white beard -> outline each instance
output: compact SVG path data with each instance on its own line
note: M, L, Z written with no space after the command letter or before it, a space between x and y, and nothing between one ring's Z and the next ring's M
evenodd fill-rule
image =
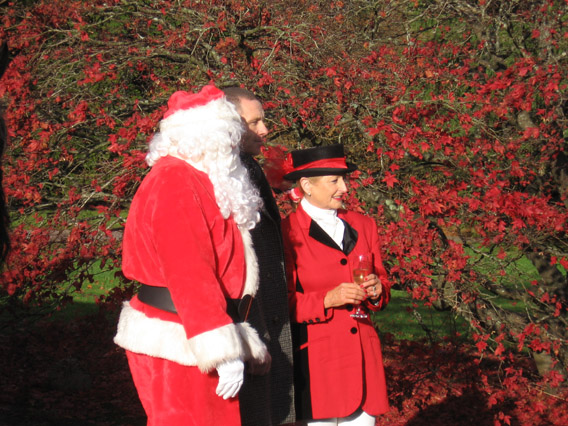
M160 122L160 132L156 133L150 142L149 151L146 157L147 162L151 167L160 158L167 155L174 156L188 162L192 166L206 173L213 184L217 203L224 218L232 217L240 228L252 229L259 220L262 203L258 190L250 183L247 170L242 164L239 157L239 147L241 138L245 130L242 124L241 118L232 104L221 98L200 107L178 111Z

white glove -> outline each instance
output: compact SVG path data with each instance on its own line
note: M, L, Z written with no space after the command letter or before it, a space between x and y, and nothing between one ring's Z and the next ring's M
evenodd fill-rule
M243 383L244 369L244 363L238 359L223 363L216 368L219 376L219 381L216 390L216 394L226 400L227 399L235 397L238 393Z

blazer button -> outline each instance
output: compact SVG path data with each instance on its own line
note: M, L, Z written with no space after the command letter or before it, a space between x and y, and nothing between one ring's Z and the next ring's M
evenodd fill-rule
M353 309L353 305L351 304L346 304L348 305L344 305L346 306L346 310L349 312L351 312Z
M276 324L280 322L280 320L279 316L274 316L272 320L273 323Z
M352 334L356 334L357 333L357 329L356 327L352 327L350 330L350 331Z
M343 258L340 260L340 262L342 265L346 265L347 263L347 259Z

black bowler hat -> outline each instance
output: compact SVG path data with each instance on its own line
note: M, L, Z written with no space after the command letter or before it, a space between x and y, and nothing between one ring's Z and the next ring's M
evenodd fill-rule
M346 162L343 145L337 144L335 145L323 146L299 150L295 150L291 152L293 170L283 176L285 180L295 181L302 177L309 177L331 175L341 175L352 172L357 169L356 165Z

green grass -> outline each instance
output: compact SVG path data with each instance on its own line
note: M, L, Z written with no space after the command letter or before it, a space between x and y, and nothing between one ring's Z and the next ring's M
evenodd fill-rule
M400 290L392 290L391 301L384 311L371 314L381 334L386 333L392 334L396 339L407 340L418 340L428 338L440 339L449 338L467 339L470 335L470 329L467 322L450 311L438 311L431 307L424 306L421 301L413 301L406 291ZM108 294L110 290L118 284L114 273L118 270L101 271L97 264L92 270L95 277L93 283L84 283L80 291L75 292L73 297L74 303L70 304L53 316L62 319L93 314L99 309L95 302L98 297ZM538 273L532 264L528 259L522 257L505 267L506 275L499 277L504 285L523 287L530 285L530 281L538 279ZM476 267L493 276L498 276L499 267L488 258L471 253L475 258L480 260ZM511 301L503 298L491 297L494 301L506 309L517 311L521 311L525 309L524 303Z
M486 248L478 247L475 252L470 249L466 249L466 253L470 256L469 264L475 264L474 269L503 288L516 291L520 294L524 294L531 286L531 281L539 281L541 278L537 270L531 261L520 253L512 250L508 252L507 257L502 260L498 260L494 255L488 256ZM526 311L526 306L523 300L511 300L507 298L491 294L484 289L480 289L481 293L489 300L501 307L507 310L520 313ZM556 265L565 276L566 271L559 265Z
M463 319L457 318L450 312L442 312L421 305L414 307L414 303L406 291L392 290L390 303L385 310L371 315L381 333L390 333L398 339L417 340L431 336L440 339L451 336L456 336L456 332L463 337L468 336L469 326ZM98 308L95 302L97 297L107 294L116 284L113 271L97 274L94 284L85 284L83 289L75 294L73 303L68 305L64 310L54 316L60 318L72 318L96 313Z
M468 338L470 333L470 328L466 321L449 311L438 311L431 307L423 306L420 301L413 301L406 291L398 290L392 290L390 303L384 311L373 314L373 318L380 332L393 334L397 339L416 340L432 337L437 338L453 337ZM481 248L476 252L466 248L467 253L470 257L470 264L475 262L475 269L504 286L522 291L529 286L531 281L540 279L538 272L530 260L516 253L512 253L508 261L497 263L494 256L486 256ZM503 297L488 294L485 290L483 295L505 309L518 312L524 311L526 307L522 301L512 301ZM504 270L504 275L500 272Z
M392 334L395 338L403 340L418 340L431 337L437 339L442 339L448 337L454 337L467 338L469 331L469 325L462 319L455 316L452 312L446 311L438 311L431 307L424 306L417 302L412 301L406 291L398 290L391 290L391 300L388 306L383 311L372 314L373 319L377 326L381 334L386 333Z
M118 283L115 274L119 269L101 271L98 263L92 267L92 272L94 276L93 283L89 282L83 283L81 289L73 292L73 303L69 303L60 311L56 312L52 315L52 319L71 319L83 316L93 315L97 313L99 309L96 300L101 296L107 295Z
M392 290L391 301L385 310L372 315L381 333L391 333L398 339L417 340L428 337L428 332L438 338L453 336L458 332L465 336L468 332L468 325L460 318L456 319L451 312L440 312L432 308L421 306L414 307L413 302L406 291ZM74 294L73 303L68 305L60 312L55 315L56 318L72 318L96 313L98 308L95 302L97 298L108 293L117 284L114 276L115 270L102 272L96 270L94 283L85 283L80 291Z
M102 271L99 270L94 272L94 279L93 283L88 283L84 284L81 290L77 292L74 298L74 302L87 303L94 303L96 299L102 295L107 295L111 289L115 287L117 284L115 277L115 273L118 270ZM96 266L94 268L99 269Z

